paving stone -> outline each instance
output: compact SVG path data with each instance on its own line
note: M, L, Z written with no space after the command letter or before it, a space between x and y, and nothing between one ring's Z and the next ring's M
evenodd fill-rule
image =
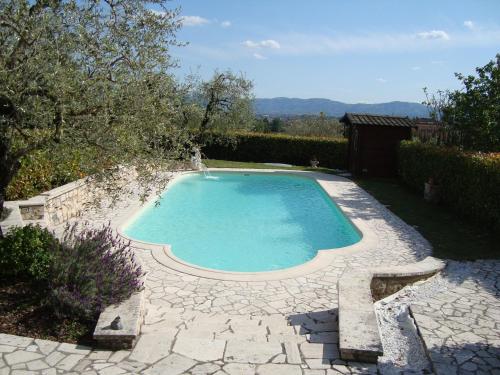
M308 335L308 341L311 343L335 344L338 344L339 341L339 337L338 332L324 332L320 333L312 333Z
M282 364L287 363L287 356L284 354L279 354L273 358L271 362L277 364Z
M18 349L18 348L14 346L4 345L0 345L0 353L9 353L14 351Z
M43 357L41 354L30 352L18 350L18 351L7 354L4 355L4 358L7 364L11 366L14 365L21 363L24 363L38 359Z
M87 357L88 359L93 360L108 360L113 353L112 351L106 350L93 350Z
M206 364L202 364L195 366L192 370L191 368L190 373L193 375L201 375L212 374L216 372L220 369L221 366L213 363L204 363Z
M85 357L83 354L70 354L65 357L65 358L58 362L56 366L57 368L62 370L69 371L75 367L78 362Z
M280 344L276 342L264 343L261 342L257 343L245 341L231 340L227 342L224 358L225 362L261 363L265 363L275 356L282 353L282 348Z
M0 333L0 344L5 345L14 346L24 348L30 345L33 341L33 339L25 337L6 334Z
M36 361L28 362L27 364L27 368L30 370L34 371L46 369L49 367L43 360L34 360Z
M66 357L66 355L60 352L55 351L48 355L45 360L49 366L54 366L60 361L64 358Z
M305 343L300 344L300 349L304 358L336 359L340 358L337 344L326 344L303 342Z
M287 357L287 362L290 364L301 364L302 362L301 356L296 342L285 342L284 344L285 350Z
M194 366L196 362L192 360L174 353L156 363L152 366L144 371L143 373L147 375L164 375L166 374L171 375L175 375L180 374L184 372Z
M78 354L85 355L89 354L92 349L90 347L77 344L62 343L58 348L58 352L59 351L67 353Z
M122 351L117 351L113 353L110 357L108 361L111 362L120 362L124 359L131 354L131 352L127 350L120 350Z
M124 361L119 363L118 362L117 366L130 372L135 373L140 373L147 365L142 363L136 362Z
M199 339L180 337L176 340L173 351L186 357L201 361L213 361L222 359L226 342L222 340Z
M325 359L306 358L305 361L307 365L310 369L330 369L331 367L330 360L326 359Z
M35 343L38 347L38 348L44 355L48 355L49 354L55 350L59 344L58 342L40 339L35 339Z
M123 374L127 372L128 371L116 365L112 365L112 366L107 367L99 371L99 375L116 375Z
M281 364L266 364L258 366L257 371L257 375L302 375L302 371L301 367L297 365Z
M166 335L160 334L148 334L146 335L142 335L136 345L131 354L129 358L130 360L135 361L146 363L153 363L167 356L169 352L173 340L173 336Z
M254 364L232 363L228 363L223 366L223 371L230 375L254 375L256 371L256 365Z

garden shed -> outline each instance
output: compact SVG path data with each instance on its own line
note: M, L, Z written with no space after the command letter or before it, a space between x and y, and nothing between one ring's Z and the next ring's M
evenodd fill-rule
M385 176L393 176L397 174L397 148L400 141L410 139L412 128L415 126L414 121L406 117L387 116L366 114L347 113L339 120L344 124L349 141L348 146L348 165L350 172L354 175Z

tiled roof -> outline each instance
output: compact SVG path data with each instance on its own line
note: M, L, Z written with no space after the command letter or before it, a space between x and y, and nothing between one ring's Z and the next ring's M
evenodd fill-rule
M347 113L339 121L346 123L357 125L384 126L407 127L415 127L415 122L407 117L388 116L382 115L363 114Z

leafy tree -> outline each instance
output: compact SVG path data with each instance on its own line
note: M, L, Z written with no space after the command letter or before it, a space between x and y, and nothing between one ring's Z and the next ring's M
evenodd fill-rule
M271 129L269 119L266 117L262 118L256 118L253 129L252 129L254 132L267 133L271 132Z
M440 92L436 95L428 96L425 104L429 105L437 119L441 119L452 129L459 131L460 135L460 146L466 149L472 149L480 151L500 151L500 53L496 58L484 66L476 68L477 76L471 75L465 76L456 72L456 77L463 83L463 90Z
M88 155L86 169L95 176L96 183L102 182L112 190L120 187L114 182L117 174L126 167L137 173L143 187L154 185L160 189L167 180L158 172L173 160L184 156L186 143L190 142L182 128L177 109L181 104L175 82L169 72L175 62L168 53L171 45L179 45L174 34L181 25L178 9L168 9L162 0L0 0L0 212L3 208L6 188L19 169L21 158L41 149L49 151L61 146L80 149ZM146 7L152 3L163 10L153 12Z
M284 124L282 120L279 118L273 118L271 122L270 123L270 131L274 133L278 133L282 131L283 129Z

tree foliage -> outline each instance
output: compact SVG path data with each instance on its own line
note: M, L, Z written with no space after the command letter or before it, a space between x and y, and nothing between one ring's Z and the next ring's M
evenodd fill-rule
M181 96L184 100L179 110L184 126L194 134L198 143L203 144L213 141L212 136L215 131L221 139L231 131L237 130L250 129L253 123L254 115L252 101L253 97L252 93L253 83L242 74L236 74L229 70L223 72L215 71L212 77L208 80L203 80L197 75L190 75L179 87L182 92Z
M343 133L343 127L337 118L332 117L328 117L322 112L317 116L306 116L290 120L286 127L284 127L284 132L291 135L308 136L331 137L342 137Z
M168 9L163 0L85 0L0 0L0 210L3 204L6 188L19 169L21 158L37 150L52 150L62 144L66 147L84 150L87 154L86 171L109 182L113 181L119 166L130 167L138 173L145 186L160 179L157 171L168 163L183 156L189 139L178 118L178 108L183 105L169 71L175 63L169 53L170 47L178 44L175 34L181 25L178 9ZM150 3L161 8L161 12L148 10Z
M460 132L460 145L465 149L483 151L500 151L500 53L494 59L484 66L476 68L477 75L465 75L458 73L454 74L462 83L463 89L459 90L442 92L432 95L427 95L427 104L436 118L444 121L449 128Z

